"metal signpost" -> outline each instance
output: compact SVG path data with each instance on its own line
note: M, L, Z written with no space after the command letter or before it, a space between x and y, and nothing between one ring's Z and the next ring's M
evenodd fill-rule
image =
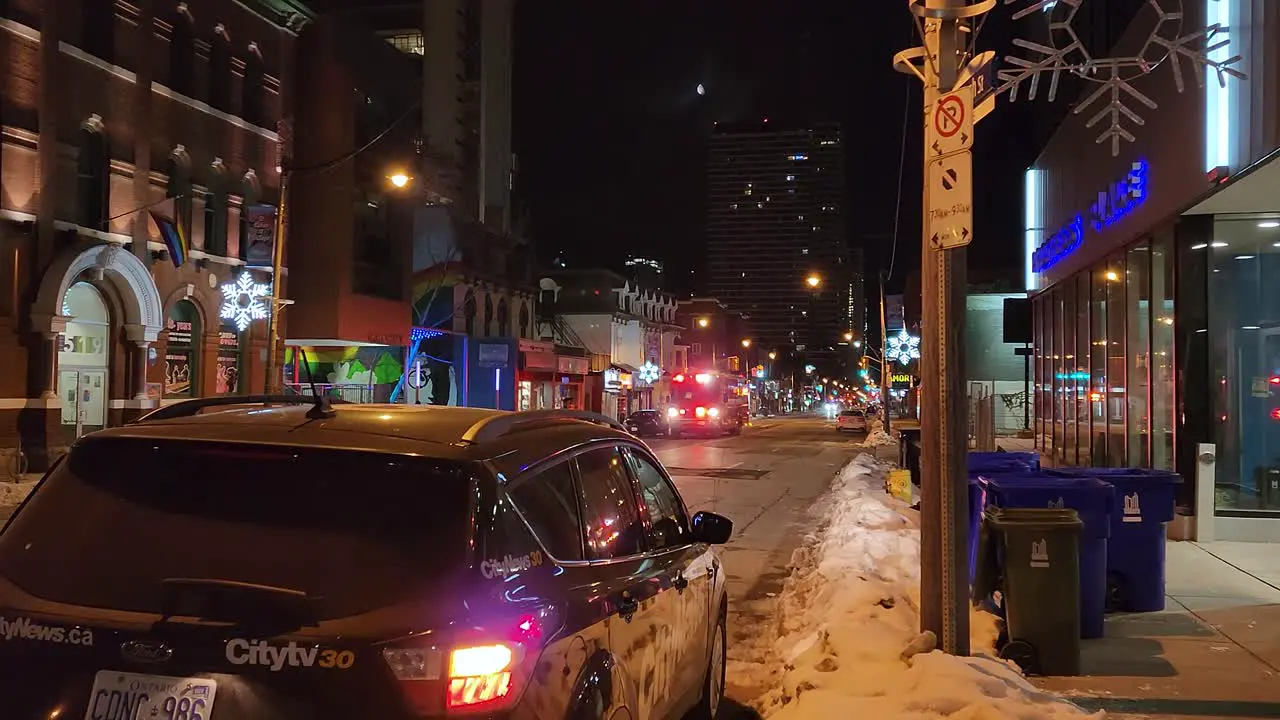
M1171 57L1178 91L1183 88L1179 59L1214 72L1222 85L1229 76L1244 79L1244 74L1231 67L1242 59L1230 50L1229 28L1215 23L1195 32L1183 33L1181 3L1176 0L1147 0L1158 16L1145 47L1162 47L1166 55L1155 60L1138 57L1096 58L1084 50L1071 23L1087 0L1030 0L1012 19L1038 14L1048 17L1050 33L1068 37L1061 49L1019 39L1014 46L1040 54L1036 60L1007 56L1008 70L997 70L995 53L972 50L983 17L999 0L909 0L924 45L899 52L894 58L895 70L918 77L924 88L924 155L922 289L923 311L921 377L931 379L922 385L921 442L921 629L935 633L941 651L962 655L969 653L968 579L967 410L964 393L963 344L966 295L966 249L973 239L972 145L974 124L994 109L997 96L1005 91L1013 101L1024 82L1029 88L1028 99L1034 99L1041 74L1050 75L1050 100L1064 72L1101 85L1073 110L1077 114L1107 95L1112 102L1087 122L1088 128L1109 121L1098 142L1111 140L1113 156L1119 153L1120 140L1134 140L1122 124L1125 118L1142 123L1124 104L1122 93L1139 99L1150 109L1156 104L1129 83ZM1006 6L1022 0L1002 0Z

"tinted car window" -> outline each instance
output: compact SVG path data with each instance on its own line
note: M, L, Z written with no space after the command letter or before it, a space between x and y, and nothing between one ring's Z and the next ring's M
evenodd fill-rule
M583 560L582 532L572 471L567 461L550 467L527 479L522 480L507 492L549 554L558 560Z
M639 516L629 474L625 467L623 457L617 448L611 447L585 453L577 457L582 499L582 512L586 533L586 548L589 559L606 559L633 555L643 551L645 530Z
M647 457L635 450L628 450L629 464L638 482L642 504L641 510L648 518L650 546L656 549L678 547L690 543L690 534L688 518L683 504L674 488L665 476Z
M849 410L841 413L842 416L851 417L863 417L864 413L858 410Z
M472 480L462 465L418 458L346 451L92 437L80 443L50 475L0 537L0 574L32 595L52 601L152 613L162 611L165 578L219 579L297 589L319 598L314 608L322 619L347 616L393 604L438 586L466 564Z

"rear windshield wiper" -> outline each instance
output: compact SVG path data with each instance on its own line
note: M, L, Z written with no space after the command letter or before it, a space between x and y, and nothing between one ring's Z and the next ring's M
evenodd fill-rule
M278 634L318 624L317 605L320 598L296 589L213 578L166 578L160 582L163 588L162 617L156 626L167 626L171 617L194 617L202 620L225 623L262 633Z

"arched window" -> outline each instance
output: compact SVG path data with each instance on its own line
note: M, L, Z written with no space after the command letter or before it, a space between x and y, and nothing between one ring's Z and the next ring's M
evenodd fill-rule
M195 397L199 395L198 370L202 332L199 313L194 304L188 300L180 300L173 305L168 314L165 353L165 368L164 397Z
M464 332L468 335L472 335L474 331L477 308L477 304L475 294L473 290L467 289L464 304Z
M484 307L484 331L483 335L487 337L491 336L492 324L494 317L494 308L491 296L486 293Z
M215 162L211 169L204 199L204 250L211 255L227 256L227 228L228 210L226 173L220 162Z
M524 338L529 337L529 331L530 313L528 304L522 302L520 307L519 316L519 325L520 337Z
M214 108L226 112L230 112L231 100L231 53L230 42L225 30L222 25L218 25L215 29L210 48L208 95L207 102Z
M86 52L110 64L114 63L115 0L81 0L81 26L77 45Z
M250 222L248 209L260 203L260 191L256 174L251 170L246 173L242 181L242 200L239 227L239 238L238 257L243 260L247 260L248 241L250 234Z
M186 236L190 238L193 200L192 196L193 192L190 169L190 160L182 146L178 146L169 156L166 171L168 175L168 182L166 188L166 197L173 198L174 219L182 229Z
M246 121L252 124L261 126L264 122L264 104L265 100L263 87L264 75L264 68L263 61L257 47L251 43L245 62L242 90L241 117Z
M171 17L172 28L169 46L169 73L168 84L171 89L184 95L191 96L194 81L195 45L195 31L191 17L183 4Z
M81 126L77 162L77 223L81 226L97 230L106 230L109 192L109 163L108 146L100 118L94 115Z
M498 336L502 337L506 337L510 335L510 318L508 301L504 298L499 301L497 309L497 314Z

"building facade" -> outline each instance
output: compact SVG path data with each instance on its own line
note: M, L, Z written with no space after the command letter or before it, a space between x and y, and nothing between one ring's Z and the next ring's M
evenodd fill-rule
M1181 512L1194 515L1197 538L1280 541L1280 287L1272 279L1280 268L1280 118L1273 99L1279 95L1276 46L1263 40L1280 30L1280 8L1238 0L1200 0L1185 3L1184 32L1215 25L1214 43L1227 41L1209 56L1219 62L1240 54L1247 79L1214 76L1198 89L1188 70L1182 93L1172 77L1178 66L1167 62L1132 83L1158 106L1130 142L1099 142L1100 127L1087 126L1088 113L1069 117L1026 178L1026 275L1034 300L1035 352L1035 426L1039 446L1055 463L1088 466L1142 466L1177 470L1185 481L1178 492ZM1119 52L1132 53L1152 29L1131 28Z
M707 218L709 294L749 320L754 341L774 347L798 347L820 366L839 358L839 342L852 328L850 295L853 283L843 212L845 183L843 146L838 125L776 127L767 122L717 126L710 139L708 166L708 205Z
M248 237L262 238L261 219L273 217L279 187L280 121L291 104L288 92L294 35L308 16L305 7L282 0L204 0L133 4L104 0L21 0L5 4L0 37L7 63L3 98L7 109L0 150L0 368L0 447L10 469L40 470L79 433L125 421L169 399L261 389L265 375L267 310L241 324L227 323L221 310L242 277L251 292L271 285L269 268L257 267ZM186 243L166 244L154 213L181 228Z

